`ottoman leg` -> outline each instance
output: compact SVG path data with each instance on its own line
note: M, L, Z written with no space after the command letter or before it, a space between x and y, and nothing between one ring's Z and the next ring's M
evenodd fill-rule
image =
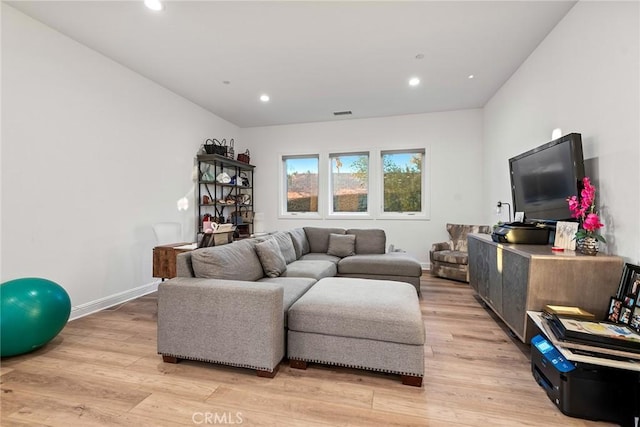
M177 357L165 355L162 355L163 361L163 362L168 363L178 363L178 361L179 361Z
M257 376L259 377L270 378L274 378L277 373L279 369L279 365L278 365L272 370L274 371L270 372L265 370L256 370Z
M307 363L306 361L296 360L290 360L290 366L291 368L302 369L304 370L307 369Z
M422 377L405 375L401 375L402 384L417 387L421 387L422 385Z

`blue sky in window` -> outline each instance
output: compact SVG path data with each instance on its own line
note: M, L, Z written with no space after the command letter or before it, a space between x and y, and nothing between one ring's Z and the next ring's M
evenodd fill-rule
M351 173L359 171L353 167L353 163L361 157L361 155L345 155L343 156L336 156L331 158L331 166L333 174L338 172L336 159L339 159L341 163L339 171L341 173Z
M286 159L287 174L301 173L305 173L309 172L317 174L318 172L318 158L312 157L307 158L292 158ZM388 154L383 154L383 158L388 158L394 163L404 169L405 166L411 165L411 160L416 153L390 153ZM343 162L339 172L348 173L356 172L352 167L352 163L360 157L359 155L347 155L338 157ZM335 160L332 157L332 171L337 172Z
M397 165L403 168L411 164L411 160L415 154L416 153L396 153L392 154L386 154L382 155L386 158L388 158L391 160Z
M305 173L309 172L317 174L318 172L318 158L291 158L286 160L287 174L301 173Z

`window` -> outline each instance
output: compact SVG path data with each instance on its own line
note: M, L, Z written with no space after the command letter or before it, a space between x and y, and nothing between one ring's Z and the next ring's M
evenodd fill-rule
M329 154L330 168L330 214L365 214L369 212L368 202L369 184L369 157L368 153L351 153L347 154Z
M283 164L286 175L285 184L286 202L284 208L284 214L313 213L318 213L319 175L318 177L319 161L318 156L291 156L287 157L283 157Z
M428 219L429 206L428 187L428 160L425 147L383 150L375 148L352 152L322 152L307 154L280 155L279 214L281 218L328 219L377 219L424 220Z
M383 181L383 213L396 213L412 215L425 212L424 187L424 179L423 175L425 150L406 150L402 151L381 151L381 157Z

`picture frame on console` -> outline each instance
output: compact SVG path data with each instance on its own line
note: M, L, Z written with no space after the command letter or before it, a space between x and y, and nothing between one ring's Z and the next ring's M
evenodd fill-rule
M629 324L630 327L638 332L640 332L640 305L636 305L633 310Z
M625 306L623 306L621 312L619 320L619 323L624 324L629 324L631 318L632 308Z
M640 266L634 265L629 263L625 263L616 296L610 298L606 320L610 322L627 325L631 329L640 333Z
M556 229L554 243L554 247L557 247L568 250L575 250L576 245L576 241L575 236L578 230L578 223L576 222L558 221L556 224Z
M627 263L624 264L622 275L617 294L617 298L621 300L625 300L625 298L633 298L636 302L640 293L640 266Z
M611 297L607 314L607 321L618 323L623 306L622 301L614 297Z

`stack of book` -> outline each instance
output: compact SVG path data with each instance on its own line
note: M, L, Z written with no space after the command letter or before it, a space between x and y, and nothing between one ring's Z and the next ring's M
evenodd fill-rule
M549 327L558 340L628 352L640 353L640 334L623 324L619 324L603 321L597 321L592 314L575 307L556 309L546 306L543 315L548 321Z

